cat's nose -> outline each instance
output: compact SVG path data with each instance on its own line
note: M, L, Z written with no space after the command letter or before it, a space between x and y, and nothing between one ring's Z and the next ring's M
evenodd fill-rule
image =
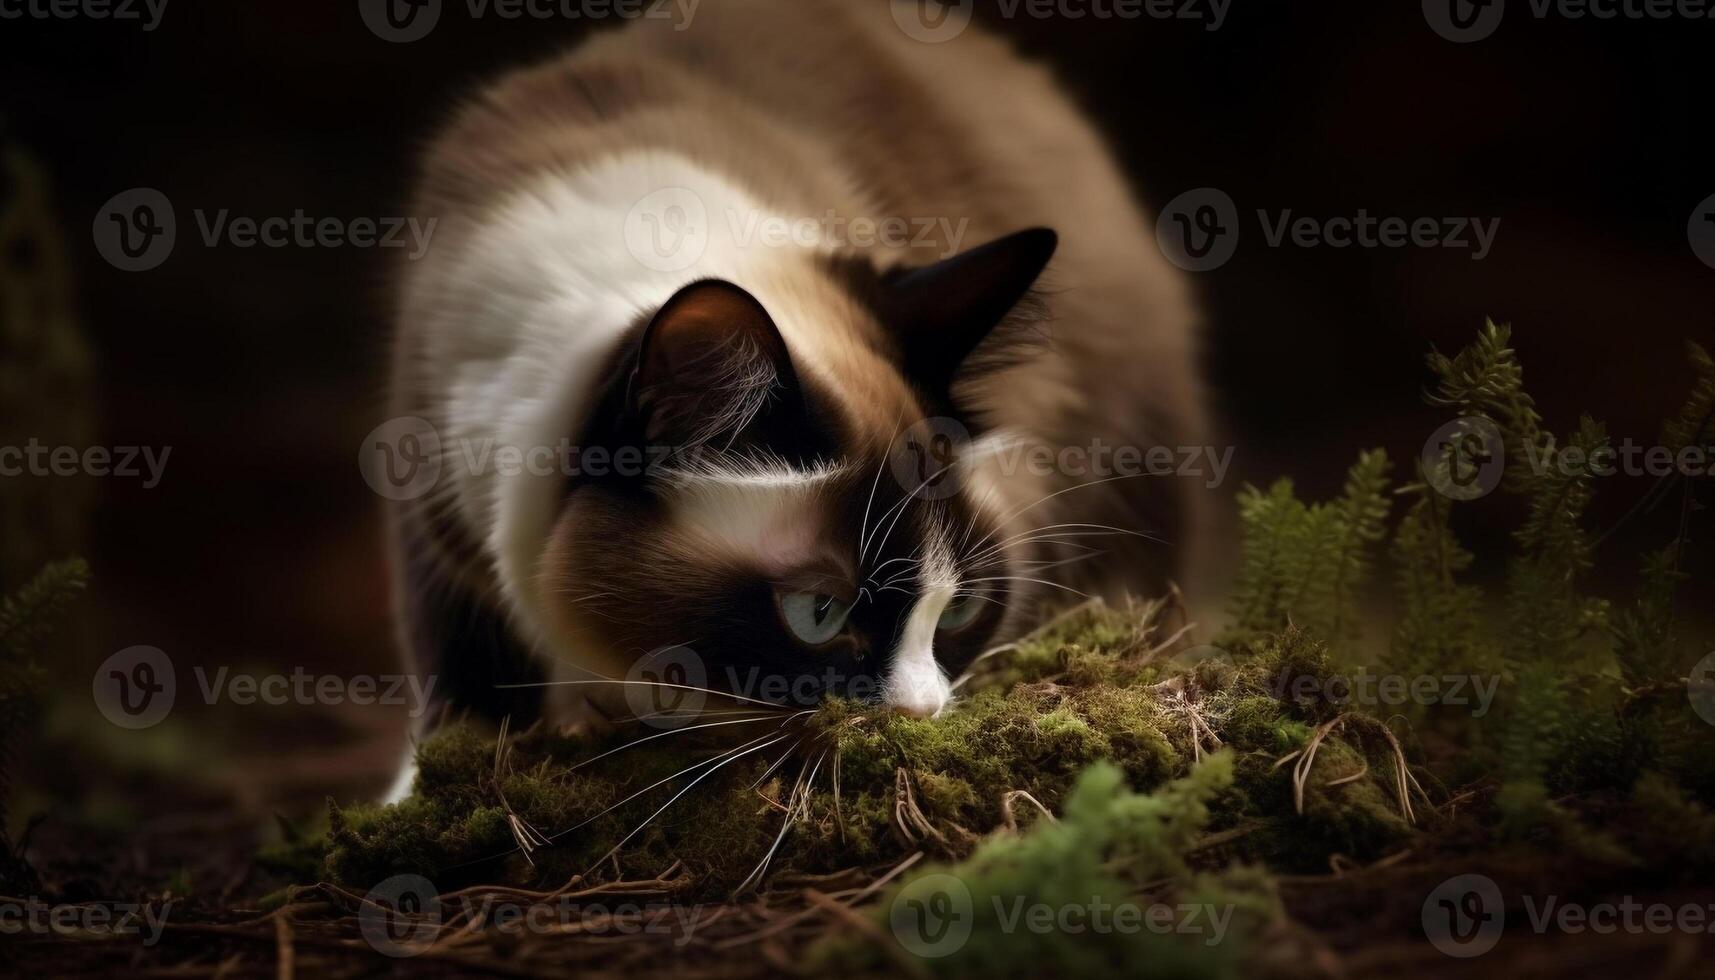
M945 703L930 699L925 699L910 701L890 701L887 706L895 713L913 718L926 719L931 718L939 713Z
M887 685L884 699L887 707L894 712L908 717L924 719L935 717L951 700L951 692L945 677L938 669L921 673L896 670Z

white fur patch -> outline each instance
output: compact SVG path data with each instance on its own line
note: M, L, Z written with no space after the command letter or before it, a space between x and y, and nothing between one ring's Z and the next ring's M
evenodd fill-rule
M585 170L543 178L482 217L458 247L429 252L408 287L407 310L424 322L427 361L445 371L440 392L447 480L466 526L490 529L486 549L523 638L560 657L573 655L550 636L535 577L555 517L562 483L558 474L501 471L492 464L493 451L555 446L587 418L611 351L638 319L697 278L721 278L741 284L768 307L785 333L814 318L798 288L812 266L804 249L760 247L738 240L726 214L766 214L760 201L734 183L677 155L642 151L609 158ZM701 202L694 260L665 267L648 252L638 253L639 207L664 191Z
M783 573L811 560L825 531L817 509L818 496L827 481L843 472L843 468L832 464L801 470L776 461L729 461L708 460L692 468L666 471L662 476L677 528L736 559L747 560L769 573Z
M958 580L951 551L940 534L936 533L929 538L919 574L920 595L908 615L905 628L882 683L883 702L901 713L920 718L933 717L947 705L952 695L950 682L936 658L934 646L939 619L957 590Z

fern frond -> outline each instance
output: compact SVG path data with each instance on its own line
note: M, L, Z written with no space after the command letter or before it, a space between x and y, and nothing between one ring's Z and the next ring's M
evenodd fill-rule
M1663 423L1660 442L1676 454L1688 446L1708 446L1715 441L1715 360L1702 346L1688 341L1688 357L1696 377L1691 393L1677 414Z
M1455 409L1460 415L1487 418L1501 431L1506 458L1503 485L1516 492L1524 486L1530 465L1553 454L1553 436L1544 430L1534 401L1524 388L1524 373L1515 351L1509 346L1511 329L1488 321L1475 342L1451 358L1434 351L1427 358L1429 368L1438 380L1434 391L1426 396L1428 404Z

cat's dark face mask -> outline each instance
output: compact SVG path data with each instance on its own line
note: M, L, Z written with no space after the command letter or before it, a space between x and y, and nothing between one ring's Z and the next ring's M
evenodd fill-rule
M959 414L952 391L961 366L1016 306L1053 251L1052 232L1023 232L928 268L845 278L864 307L883 325L872 369L889 377L848 380L800 371L764 304L735 284L715 280L689 284L654 314L625 354L635 365L599 413L590 441L610 448L637 447L648 462L641 474L573 482L544 563L545 586L564 599L565 627L644 684L679 678L659 690L663 705L694 687L729 693L732 707L755 701L809 708L831 695L891 706L910 715L931 716L950 702L958 677L1006 630L1020 581L1020 552L1006 536L1008 503L984 477L984 454L1004 437ZM895 392L896 406L850 405L853 390Z

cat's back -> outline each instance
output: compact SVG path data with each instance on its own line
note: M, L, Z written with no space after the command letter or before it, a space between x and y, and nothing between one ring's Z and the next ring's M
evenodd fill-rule
M707 211L735 263L770 274L791 264L790 256L737 242L758 214L793 219L836 213L846 221L829 244L850 246L857 218L909 228L908 239L867 248L880 264L924 264L1029 226L1053 227L1061 239L1046 279L1052 351L990 375L963 391L970 407L989 421L1054 445L1197 445L1206 437L1194 344L1194 310L1184 278L1156 249L1141 209L1104 140L1045 70L973 24L940 44L927 41L887 3L838 0L719 0L697 4L689 21L643 19L597 36L564 56L503 76L463 105L424 155L417 211L438 216L437 247L407 277L394 373L402 409L429 414L437 386L455 390L454 431L526 414L505 392L548 385L542 354L568 333L595 331L604 337L687 281L643 262L624 237L628 213L653 192L711 175L719 185ZM1201 501L1146 481L1168 503L1138 502L1131 484L1078 495L1117 520L1171 510L1176 516L1148 522L1166 529L1193 523ZM579 300L536 322L495 309L496 298L528 296L546 284ZM505 205L521 201L541 232L526 234ZM691 272L751 281L709 260ZM507 249L492 247L496 227L512 223ZM1056 488L1053 478L1018 491L1039 496ZM530 406L525 435L550 411ZM483 330L459 310L482 311ZM466 508L479 521L486 502Z

